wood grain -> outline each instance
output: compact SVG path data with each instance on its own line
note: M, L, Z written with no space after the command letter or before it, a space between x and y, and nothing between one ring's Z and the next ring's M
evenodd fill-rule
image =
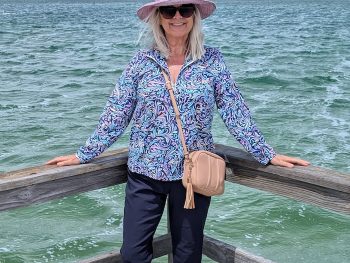
M350 175L327 169L318 167L310 166L305 167L297 166L293 168L289 168L279 167L271 165L265 166L259 164L247 153L241 150L222 145L218 145L216 150L218 154L225 158L227 163L226 180L230 182L269 192L287 197L310 204L334 211L346 214L350 214Z
M350 214L350 175L327 169L313 166L288 168L278 167L270 165L266 166L261 165L243 150L223 145L216 145L216 152L226 160L227 168L226 181L247 186L291 198L341 213ZM109 151L88 164L62 167L50 165L39 166L6 173L0 174L0 210L4 210L28 205L82 192L126 182L126 166L128 154L127 148L117 150Z
M153 243L153 258L158 258L166 255L172 251L171 243L171 239L169 234L167 234L154 238ZM113 251L108 253L100 255L97 256L92 258L83 260L78 263L123 263L121 255L119 251Z

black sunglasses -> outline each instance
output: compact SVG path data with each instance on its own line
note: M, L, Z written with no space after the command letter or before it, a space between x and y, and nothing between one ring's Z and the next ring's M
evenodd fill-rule
M177 11L179 11L180 15L184 18L188 18L192 16L195 10L195 8L194 4L184 4L179 7L171 6L163 6L159 7L159 10L162 16L166 19L171 19L175 16Z

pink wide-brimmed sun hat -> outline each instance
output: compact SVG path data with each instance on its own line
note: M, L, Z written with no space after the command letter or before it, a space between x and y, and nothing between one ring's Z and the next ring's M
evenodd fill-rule
M201 19L204 19L208 17L213 13L216 8L216 4L211 1L207 0L155 0L153 1L142 6L142 7L138 9L137 13L138 17L142 20L145 20L154 9L163 6L179 5L184 4L195 4L199 11L201 16Z

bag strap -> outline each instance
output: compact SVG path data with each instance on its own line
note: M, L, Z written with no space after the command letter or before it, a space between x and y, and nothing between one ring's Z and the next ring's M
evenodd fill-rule
M174 109L176 120L176 122L178 127L180 138L183 148L185 159L189 159L189 153L186 144L182 126L180 117L180 113L178 109L174 94L173 88L169 79L166 73L162 69L162 73L164 77L166 82L166 86L168 91L170 95L171 101Z
M167 89L170 95L171 101L174 109L176 120L182 145L185 158L185 162L189 162L189 174L187 175L186 182L186 195L184 207L186 209L194 209L195 207L194 198L194 194L191 175L193 166L192 161L189 157L189 153L186 144L182 126L180 117L180 113L178 109L174 94L173 88L169 79L166 73L162 69L162 73L165 79Z

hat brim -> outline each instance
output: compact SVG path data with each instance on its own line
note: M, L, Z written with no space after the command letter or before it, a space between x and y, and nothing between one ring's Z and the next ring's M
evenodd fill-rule
M144 21L145 21L153 10L161 6L165 6L181 4L195 4L199 11L201 16L201 19L204 19L208 17L215 11L216 7L215 3L211 1L205 0L165 0L163 1L153 2L146 4L140 8L138 9L137 14L140 19Z

